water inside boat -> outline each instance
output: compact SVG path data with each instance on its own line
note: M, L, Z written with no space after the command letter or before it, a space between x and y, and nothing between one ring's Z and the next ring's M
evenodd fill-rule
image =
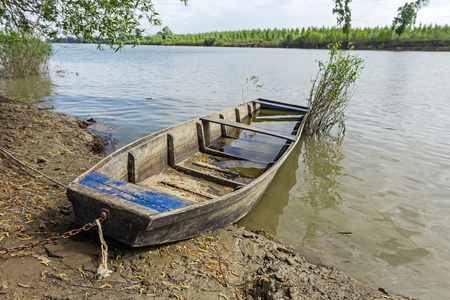
M208 151L198 152L194 155L181 162L177 163L177 167L169 166L161 172L136 183L141 186L193 203L198 203L226 195L255 180L275 163L283 154L292 141L282 138L248 130L223 125L222 136L206 145ZM298 130L304 114L291 111L260 109L255 114L240 121L241 123L287 136L295 136ZM198 174L203 174L219 180L201 178Z

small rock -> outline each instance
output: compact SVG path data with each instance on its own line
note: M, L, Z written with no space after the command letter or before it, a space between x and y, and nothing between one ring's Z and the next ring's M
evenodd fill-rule
M271 292L275 292L276 290L276 288L274 284L273 280L267 279L265 280L263 280L262 283L261 289L265 295Z
M280 269L276 266L272 265L268 267L268 270L271 272L276 272Z
M148 280L143 280L142 282L141 280L141 285L144 286L148 287L152 286L152 283Z
M8 289L9 288L5 285L0 285L0 294L6 294Z
M36 163L41 164L45 163L48 161L44 158L37 158L36 161Z
M246 238L252 238L253 239L257 237L253 234L249 233L243 233L243 237Z
M286 277L281 274L277 273L276 273L273 275L275 279L281 282L282 282L286 281Z
M2 223L1 225L0 223L0 230L1 228L4 232L8 232L11 228L12 226L10 224L6 223Z
M266 274L266 272L264 268L263 267L259 267L261 268L258 268L256 272L258 275L262 275Z
M62 213L66 215L70 214L72 211L72 206L70 205L66 205L64 206L63 206L59 208Z
M386 289L385 289L381 287L377 290L379 291L388 296L389 296L389 294Z
M39 228L40 230L44 230L46 227L47 222L41 219L38 219L39 224Z
M285 262L289 264L291 266L295 265L296 263L295 259L291 258L292 257L287 257L285 260Z
M271 261L275 260L275 256L273 254L269 253L268 252L264 258L266 260Z
M286 253L287 254L294 255L296 254L292 251L283 247L278 247L277 249L278 251Z

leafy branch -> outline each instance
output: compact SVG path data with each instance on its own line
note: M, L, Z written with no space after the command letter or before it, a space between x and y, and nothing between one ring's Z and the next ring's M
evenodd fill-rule
M254 91L258 88L262 88L263 86L263 84L258 84L259 80L259 76L256 76L254 75L249 78L246 78L246 80L244 84L242 86L242 98L244 103L250 93L250 92Z
M117 50L123 47L125 38L131 41L134 45L138 44L140 34L143 30L139 28L141 22L145 20L154 25L161 25L161 21L151 0L123 0L117 1L95 0L1 0L0 5L0 24L24 34L32 35L37 34L52 38L56 38L58 34L65 35L72 35L82 39L87 42L101 43L103 42ZM187 5L188 0L178 0Z

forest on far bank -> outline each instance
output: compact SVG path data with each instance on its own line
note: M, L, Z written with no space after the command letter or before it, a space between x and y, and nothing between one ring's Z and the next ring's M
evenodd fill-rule
M188 46L247 47L288 48L306 48L313 49L327 48L328 44L336 40L346 43L348 37L337 27L313 27L289 29L258 29L234 31L211 32L192 34L174 34L167 26L155 35L147 36L140 35L139 40L141 45L165 45ZM420 24L407 30L399 36L391 27L355 28L349 32L348 40L357 49L386 50L433 50L450 51L450 25L424 25ZM58 39L57 42L79 43L83 41L75 38L67 37Z

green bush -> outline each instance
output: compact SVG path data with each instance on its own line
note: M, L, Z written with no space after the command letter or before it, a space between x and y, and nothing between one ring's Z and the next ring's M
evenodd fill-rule
M0 76L5 77L22 77L32 75L36 75L47 71L47 67L48 61L53 52L51 44L38 38L8 30L0 31Z
M338 124L342 132L345 131L344 121L345 119L344 111L347 106L351 96L351 89L356 80L363 68L364 60L355 54L345 53L340 49L342 42L336 42L329 45L329 60L326 62L318 61L320 70L314 80L308 100L310 110L306 126L306 130L310 135L321 134L328 134L333 126Z

